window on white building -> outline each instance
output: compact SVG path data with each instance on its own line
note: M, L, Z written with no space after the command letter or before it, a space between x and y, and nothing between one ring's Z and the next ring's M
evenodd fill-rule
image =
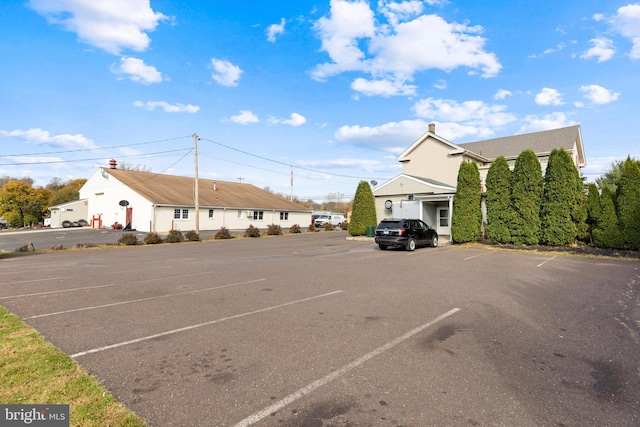
M187 209L182 209L182 219L188 219L189 217L189 210Z
M179 208L175 208L177 209L174 209L174 219L180 219L181 210Z
M281 221L286 220L284 221L288 220L289 213L287 212L280 212L280 219Z
M253 219L256 220L263 220L264 212L265 211L253 211Z
M209 209L209 218L212 219L214 218L214 209Z

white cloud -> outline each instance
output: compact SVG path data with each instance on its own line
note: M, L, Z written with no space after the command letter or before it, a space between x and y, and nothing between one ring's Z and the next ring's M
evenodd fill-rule
M598 85L593 84L591 85L584 85L580 87L580 91L583 93L585 98L596 104L607 104L616 101L619 97L621 93L615 93L603 87Z
M629 4L619 8L614 16L611 18L610 22L619 34L630 39L632 43L632 48L629 56L634 59L640 59L640 4Z
M71 134L51 135L51 133L40 128L32 128L27 130L16 130L10 131L0 130L0 136L12 138L17 138L32 144L45 144L60 147L67 149L93 149L98 148L91 139L87 138L81 134Z
M233 64L227 60L223 60L212 58L211 61L213 71L211 76L214 81L221 85L229 87L234 87L238 85L238 82L243 71L241 68Z
M542 116L532 115L527 115L524 120L525 124L520 129L518 133L525 133L541 131L560 128L577 124L573 121L568 119L564 113L560 112L556 112L554 113Z
M380 24L367 1L331 0L331 12L329 17L321 17L314 26L322 43L321 50L328 54L331 61L316 66L311 72L312 78L321 81L343 72L356 71L371 75L371 82L393 82L399 94L412 94L405 82L412 81L415 73L431 69L450 71L459 67L466 67L480 71L484 77L494 77L502 68L495 55L484 50L485 39L481 37L482 27L448 22L436 15L419 15L422 11L422 5L416 1L397 2L379 1L379 10L388 20L389 24ZM362 79L352 86L356 90L362 87L367 95L376 94L375 88ZM387 88L379 93L385 96L391 95Z
M544 87L542 91L535 96L535 100L536 104L541 105L555 105L553 106L563 105L564 103L562 99L562 95L555 89Z
M447 122L462 122L466 125L480 125L484 127L496 126L501 126L516 120L514 115L506 112L507 107L503 105L488 105L481 101L466 101L459 103L453 100L428 98L416 102L413 108L417 116L426 119Z
M342 126L335 132L334 137L339 141L346 142L351 144L377 148L396 153L399 153L405 150L407 146L407 141L413 141L428 130L428 123L422 120L405 120L398 122L391 122L378 126L373 127L356 125L350 126Z
M201 107L188 104L186 105L178 103L176 104L170 104L164 101L150 101L145 103L140 101L135 101L133 105L137 107L152 111L157 108L161 108L167 113L174 113L178 112L189 113L195 113L199 111Z
M494 99L498 100L502 100L507 98L508 96L512 96L512 92L511 92L508 90L503 89L499 89L494 96Z
M616 51L615 50L613 40L604 37L602 38L595 38L590 40L590 43L593 43L593 47L588 50L579 57L586 59L597 58L597 62L604 62L610 60L614 55Z
M378 80L367 80L363 78L357 78L352 82L351 87L353 90L366 96L381 96L385 97L401 95L414 95L416 90L416 86L404 84L404 81Z
M111 67L111 71L115 74L126 77L135 82L147 85L155 83L159 83L165 80L160 72L155 67L147 65L141 59L130 57L121 57L119 67L114 64Z
M442 90L446 89L448 87L447 82L447 81L443 79L439 79L438 81L433 84L434 88Z
M282 124L289 125L295 127L303 125L307 120L305 117L297 113L292 113L289 119L278 119L273 117L268 120L272 124Z
M257 123L260 121L257 115L249 110L241 110L238 115L233 116L229 119L233 122L239 124L243 124Z
M277 35L284 34L285 28L285 24L286 22L284 18L282 18L280 24L273 24L268 27L266 32L267 34L267 40L272 43L275 43Z
M148 48L150 41L147 32L154 31L159 22L168 18L161 13L152 11L149 0L120 0L98 1L74 0L29 0L29 6L38 13L44 16L49 22L62 26L65 30L76 33L80 41L108 52L117 55L124 49L131 49L137 51L143 51Z

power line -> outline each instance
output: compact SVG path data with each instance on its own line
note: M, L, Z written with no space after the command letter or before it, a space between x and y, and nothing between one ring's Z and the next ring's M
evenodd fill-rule
M35 161L31 161L12 163L0 163L0 166L18 166L22 165L45 164L72 163L75 162L92 161L101 160L105 158L104 156L96 158L79 159L69 160L55 160ZM118 157L124 158L145 157L153 155L171 153L181 151L190 150L189 148L183 149L170 150L158 152L141 154L133 155L124 155Z
M373 177L365 177L342 174L333 173L304 167L295 165L288 163L275 160L255 154L244 151L212 140L205 138L200 139L206 141L240 153L254 157L271 162L302 170L310 171L311 172L347 178L367 180L374 178L384 180L389 178Z
M132 143L121 145L103 147L87 148L80 149L68 150L45 152L32 153L18 154L10 154L0 155L0 158L7 157L24 157L44 155L55 154L62 154L79 152L88 151L95 151L112 149L119 148L129 148L129 147L142 145L172 141L186 138L190 138L192 136L185 136L179 137L151 141L136 143Z

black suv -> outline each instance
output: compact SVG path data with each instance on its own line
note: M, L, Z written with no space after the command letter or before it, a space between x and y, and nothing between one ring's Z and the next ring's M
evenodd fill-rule
M385 219L380 222L375 231L375 241L381 250L385 250L388 246L403 247L408 251L412 251L418 246L431 246L436 247L438 244L438 236L435 230L419 219L400 219L394 218L392 219Z

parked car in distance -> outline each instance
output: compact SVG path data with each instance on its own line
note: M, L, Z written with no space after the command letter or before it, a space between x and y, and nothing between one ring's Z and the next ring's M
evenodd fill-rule
M333 227L337 227L344 222L346 222L346 219L344 215L336 214L330 214L326 215L322 214L315 219L313 223L315 227L323 227L325 223L330 223Z
M381 250L385 250L389 247L404 247L407 251L412 251L419 246L428 246L437 247L438 243L438 236L436 230L427 225L426 223L419 219L394 218L390 219L385 219L380 222L375 231L375 241Z

